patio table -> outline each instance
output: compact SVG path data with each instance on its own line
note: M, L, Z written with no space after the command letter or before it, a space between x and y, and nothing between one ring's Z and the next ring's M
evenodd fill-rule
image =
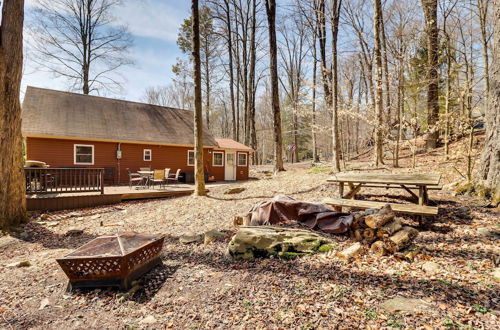
M137 173L141 175L143 178L144 182L143 186L146 187L146 186L149 187L150 185L150 180L152 177L154 173L154 171L137 171Z

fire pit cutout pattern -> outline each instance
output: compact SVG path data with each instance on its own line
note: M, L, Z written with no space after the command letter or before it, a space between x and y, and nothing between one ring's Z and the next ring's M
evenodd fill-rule
M131 282L144 274L157 264L161 262L160 255L163 246L164 236L158 235L141 234L133 232L125 232L110 236L102 236L95 239L82 246L75 251L57 260L57 261L69 279L68 291L76 287L118 286L121 290L127 290L130 286Z

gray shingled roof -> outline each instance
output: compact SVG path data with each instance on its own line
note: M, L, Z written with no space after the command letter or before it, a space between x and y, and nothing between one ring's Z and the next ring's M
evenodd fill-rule
M194 145L193 128L193 111L184 110L114 99L39 88L28 86L22 108L22 131L24 135L35 135L109 140L114 141L129 141L181 145ZM204 131L204 146L217 146L217 143L205 126Z

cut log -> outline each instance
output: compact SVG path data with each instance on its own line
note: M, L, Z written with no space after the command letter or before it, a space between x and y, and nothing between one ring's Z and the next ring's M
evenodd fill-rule
M248 226L250 223L250 216L247 214L243 215L240 215L234 216L233 221L233 226L235 227L244 226Z
M365 222L368 227L375 229L380 228L387 223L393 220L395 216L394 212L389 204L386 204L386 205L382 207L378 213L369 215L365 217Z
M379 238L386 238L390 236L402 228L401 221L397 218L392 221L386 224L379 229L377 231L376 236Z
M363 231L362 229L358 229L353 232L354 234L354 238L356 241L360 241L363 240Z
M359 213L355 213L354 216L353 222L351 226L353 230L366 227L365 226L364 221L364 217L362 213L358 212Z
M399 252L395 254L395 256L401 259L411 262L413 261L418 253L420 253L420 248L416 246L410 246Z
M395 253L401 250L410 244L415 238L419 233L417 229L410 227L406 226L394 234L385 241L387 248L390 252Z
M384 242L379 240L380 241L377 241L372 244L370 249L372 253L379 256L383 256L387 254L387 250Z
M374 240L376 236L375 234L375 230L370 228L367 228L363 230L363 236L365 240L370 242Z
M338 257L348 263L352 261L353 260L355 256L359 255L362 251L363 250L363 246L358 242L357 242L352 245L346 249L338 253L337 256Z

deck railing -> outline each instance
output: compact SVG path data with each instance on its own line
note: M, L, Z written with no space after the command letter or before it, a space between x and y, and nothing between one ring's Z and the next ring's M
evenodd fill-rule
M24 168L26 183L26 195L37 194L67 193L84 192L100 192L104 194L104 168Z

